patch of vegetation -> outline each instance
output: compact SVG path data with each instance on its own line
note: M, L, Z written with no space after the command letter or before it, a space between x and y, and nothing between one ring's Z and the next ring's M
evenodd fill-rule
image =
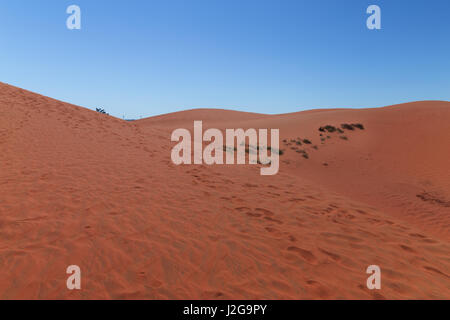
M103 108L96 108L96 112L103 114L110 115L107 113L106 112Z
M434 203L434 204L446 207L450 207L450 201L446 201L446 200L435 195L425 192L415 195L422 200L427 202Z
M358 123L356 124L352 124L352 126L361 130L363 130L366 128L362 125L364 124Z
M223 146L223 151L225 152L232 151L234 151L232 150L237 151L237 148L235 147Z
M354 127L350 124L344 123L346 124L341 124L341 128L345 130L349 130L353 131L354 129Z
M280 149L273 148L269 146L267 146L267 150L271 152L279 155L283 155L284 153L284 151ZM259 151L259 146L258 149Z
M322 132L327 132L332 133L336 131L337 129L337 128L331 125L327 125L323 127L318 128L320 129L318 130Z
M343 129L354 131L355 129L356 128L362 130L364 130L365 129L363 125L364 124L358 123L354 124L350 124L344 123L346 124L342 124L341 127Z
M340 136L340 139L344 140L348 140L348 137L346 136Z
M300 149L295 152L299 153L303 155L302 156L306 159L309 159L309 155L308 154L305 150Z
M307 139L303 139L303 143L308 144L312 144L312 142L311 141Z

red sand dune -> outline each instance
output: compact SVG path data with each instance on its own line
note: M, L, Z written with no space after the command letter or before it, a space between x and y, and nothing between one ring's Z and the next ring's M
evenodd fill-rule
M450 299L450 169L450 103L426 101L375 109L353 110L320 110L272 116L217 110L194 110L128 122L45 97L0 83L0 299L384 299ZM174 166L170 158L170 134L174 128L192 128L194 120L204 120L204 127L233 128L279 128L284 151L278 176L259 176L259 165L209 166ZM66 287L66 267L73 264L80 266L82 273L82 291L69 291ZM382 290L369 291L366 287L366 268L374 263L382 268ZM338 126L343 123L362 123L366 129L319 135L318 127L328 124ZM298 137L310 139L318 150L309 145L286 145ZM298 153L299 148L307 151L309 160Z

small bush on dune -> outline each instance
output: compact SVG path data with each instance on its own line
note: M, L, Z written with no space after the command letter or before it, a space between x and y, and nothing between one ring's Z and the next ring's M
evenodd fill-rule
M104 109L100 108L96 108L96 112L103 114L109 115Z
M223 146L223 151L226 152L237 151L237 148L235 147Z
M342 129L351 130L351 131L355 130L355 128L362 130L364 130L364 126L360 123L353 124L349 124L345 123L346 124L342 124L341 127Z
M337 128L331 125L327 125L323 127L318 128L320 129L318 130L322 132L327 132L332 133L336 131L337 129Z
M352 126L361 130L364 130L365 129L363 125L359 123L355 124L352 124Z
M346 124L342 124L341 127L343 129L349 130L353 131L354 129L355 128L351 125L349 124L344 123Z
M302 155L305 159L309 159L309 155L308 154L305 150L301 149L300 149L296 151L297 153L302 154Z
M279 155L283 155L284 153L284 151L283 150L269 147L267 147L268 150Z

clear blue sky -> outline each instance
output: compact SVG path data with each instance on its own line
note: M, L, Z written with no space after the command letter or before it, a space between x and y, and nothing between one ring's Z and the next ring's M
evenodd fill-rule
M119 117L136 118L193 108L223 108L266 113L280 113L327 107L375 107L417 100L450 100L450 0L444 0L270 0L129 0L125 1L87 0L6 0L0 2L0 81L93 109L98 106ZM72 4L80 5L82 12L82 30L72 32L66 28L66 8ZM382 30L371 31L366 28L366 9L371 4L380 5L382 12Z

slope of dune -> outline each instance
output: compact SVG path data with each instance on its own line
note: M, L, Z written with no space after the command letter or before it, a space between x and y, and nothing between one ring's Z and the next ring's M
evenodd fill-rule
M0 83L0 299L384 299L450 299L449 216L450 187L448 174L450 102L422 102L377 109L351 110L325 110L272 116L213 110L197 110L131 122L127 122ZM170 159L172 129L180 127L191 129L194 120L204 120L205 127L230 128L279 128L283 148L279 175L259 176L259 165L223 166L175 166ZM364 124L365 130L345 131L346 141L334 133L321 137L318 127L329 124L337 126L346 122ZM69 291L66 287L66 267L77 264L82 269L82 291ZM382 272L382 289L373 291L366 289L368 265L380 265ZM298 138L312 140L312 145L289 142ZM309 154L309 159L302 158L299 147Z

